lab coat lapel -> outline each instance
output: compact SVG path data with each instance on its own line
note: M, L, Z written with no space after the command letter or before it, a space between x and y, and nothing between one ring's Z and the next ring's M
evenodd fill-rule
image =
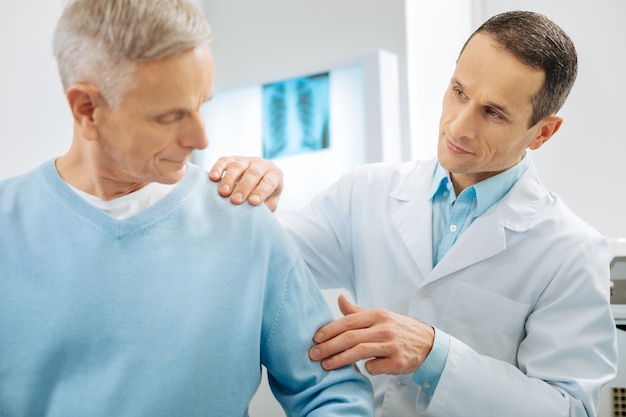
M392 221L423 277L427 277L432 272L432 239L427 237L432 236L432 205L428 195L436 160L432 160L419 165L413 170L397 188L391 192L391 197L396 200L395 208L391 215Z
M523 232L533 227L537 214L538 201L545 194L545 189L541 185L534 165L532 161L527 170L501 201L493 206L473 222L435 267L424 283L426 284L451 274L469 266L490 258L505 250L507 246L507 229L519 232Z
M431 282L491 257L502 251L506 248L506 242L504 226L498 220L503 214L502 206L495 206L477 219L467 229L459 238L435 267L425 283Z

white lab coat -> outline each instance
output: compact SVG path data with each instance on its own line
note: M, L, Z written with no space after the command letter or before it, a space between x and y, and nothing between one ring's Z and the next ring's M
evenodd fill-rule
M432 208L428 193L436 160L389 165L375 164L364 166L345 176L302 209L280 213L280 219L307 262L322 288L347 288L360 306L367 308L381 307L419 319L451 335L451 345L446 365L434 395L430 396L411 380L411 375L372 377L376 395L376 415L388 417L429 416L453 417L460 416L501 417L596 416L601 387L615 376L617 356L616 333L609 302L609 276L610 256L606 239L574 215L559 198L542 187L533 163L504 198L478 218L461 236L436 267L432 268Z

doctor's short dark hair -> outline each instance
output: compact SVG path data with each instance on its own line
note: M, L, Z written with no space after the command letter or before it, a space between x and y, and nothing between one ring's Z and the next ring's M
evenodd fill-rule
M545 81L542 88L533 99L533 113L529 122L529 126L533 126L546 117L561 109L573 86L577 75L578 63L576 50L572 40L562 28L542 14L528 11L510 11L493 16L482 24L470 37L463 47L461 54L470 39L478 33L487 34L495 40L504 48L526 65L543 71L545 75Z

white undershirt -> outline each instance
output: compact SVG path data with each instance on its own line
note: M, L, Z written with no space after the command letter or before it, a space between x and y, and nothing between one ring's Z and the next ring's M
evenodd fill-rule
M69 187L88 203L97 208L103 211L112 217L121 220L132 216L150 207L163 199L175 188L176 184L163 184L154 182L147 185L139 190L123 196L110 200L103 200L76 188L68 184Z

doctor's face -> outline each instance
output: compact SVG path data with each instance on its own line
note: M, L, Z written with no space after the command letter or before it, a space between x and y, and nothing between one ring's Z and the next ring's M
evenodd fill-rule
M123 95L120 105L116 107L104 106L93 115L98 122L98 165L101 175L113 183L124 184L156 182L165 183L175 183L183 178L185 165L195 149L203 149L208 145L200 108L212 95L213 59L208 45L153 62L139 64L134 75L134 85Z
M449 171L457 192L478 182L511 168L519 162L527 148L536 149L544 142L541 137L541 123L529 128L528 124L533 111L532 98L542 87L545 77L543 72L525 65L509 52L504 50L489 35L478 33L470 40L459 58L449 86L444 95L438 143L438 156L440 164Z

